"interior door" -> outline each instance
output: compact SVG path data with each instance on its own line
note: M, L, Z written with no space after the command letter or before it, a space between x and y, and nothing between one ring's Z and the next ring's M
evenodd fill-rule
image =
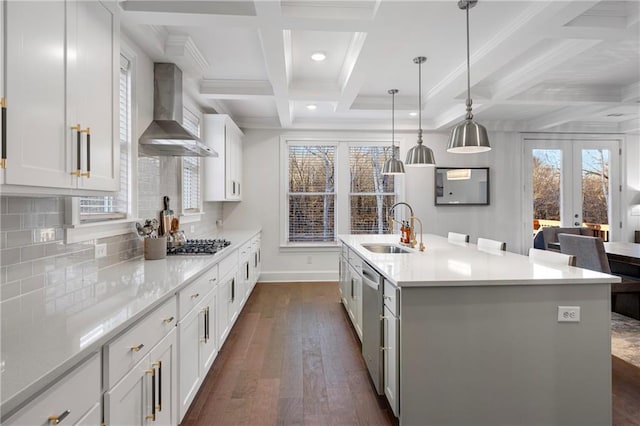
M541 227L548 226L577 227L588 227L606 241L612 240L620 230L620 139L589 139L545 136L540 138L533 137L524 139L525 193L523 210L527 219L524 225L526 249L532 245L532 241L526 235L534 235Z

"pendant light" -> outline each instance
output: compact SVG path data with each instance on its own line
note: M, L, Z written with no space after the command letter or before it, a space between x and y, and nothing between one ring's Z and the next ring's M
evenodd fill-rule
M396 89L391 89L387 92L392 95L392 153L391 158L387 159L384 164L381 174L386 175L405 174L404 166L401 160L396 159L396 153L394 141L395 141L394 129L395 103L395 95L399 91Z
M486 128L473 120L472 107L472 103L470 91L470 65L469 42L469 10L476 5L477 0L460 0L458 3L458 8L466 10L467 49L467 93L466 108L467 114L465 120L457 124L452 130L448 146L447 151L453 153L475 153L488 151L491 149Z
M428 59L422 55L413 59L414 63L418 64L419 72L419 124L417 144L408 151L405 162L407 166L435 166L435 161L433 151L427 146L423 145L421 121L422 109L422 103L421 96L422 92L421 85L421 65Z

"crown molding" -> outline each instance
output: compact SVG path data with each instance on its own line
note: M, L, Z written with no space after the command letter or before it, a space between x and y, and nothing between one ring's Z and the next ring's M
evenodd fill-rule
M267 80L233 80L201 79L199 86L199 93L209 98L216 99L248 99L258 97L273 96L274 92L271 83Z
M165 41L165 54L177 62L180 62L181 66L187 69L195 75L202 75L207 73L210 67L209 63L206 59L190 36L179 34L168 34Z

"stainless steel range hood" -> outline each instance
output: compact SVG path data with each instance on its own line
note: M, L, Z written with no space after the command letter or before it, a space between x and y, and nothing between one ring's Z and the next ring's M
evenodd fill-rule
M218 157L217 152L207 146L196 136L183 127L182 72L174 63L154 63L154 119L141 136L139 140L141 154L156 156L204 156Z

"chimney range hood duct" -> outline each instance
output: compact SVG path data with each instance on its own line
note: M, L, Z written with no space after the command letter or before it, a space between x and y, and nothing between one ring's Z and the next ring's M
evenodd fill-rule
M182 72L174 63L154 63L154 119L141 136L139 142L142 154L153 156L179 156L218 157L217 152L207 146L196 136L183 127Z

